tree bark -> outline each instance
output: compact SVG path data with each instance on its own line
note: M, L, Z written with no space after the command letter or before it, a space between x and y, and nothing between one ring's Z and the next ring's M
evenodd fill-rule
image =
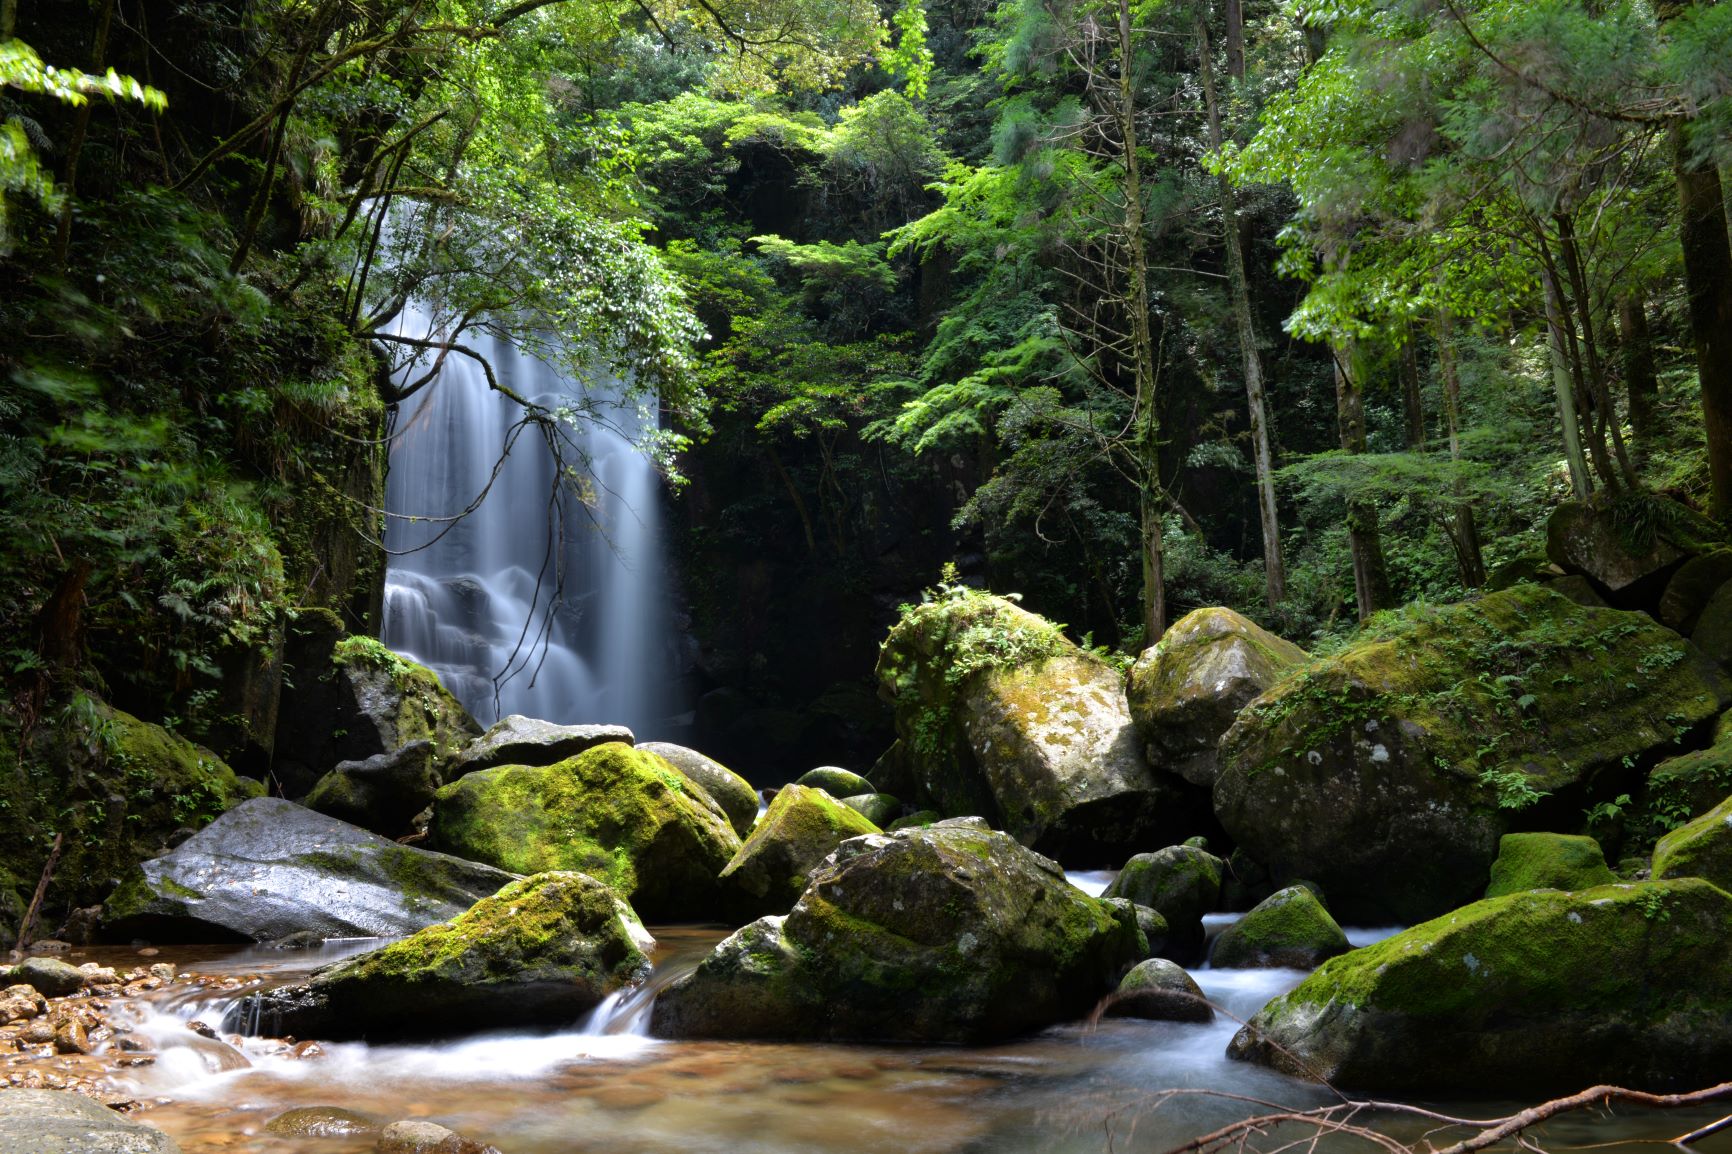
M1586 352L1586 364L1598 418L1597 424L1602 433L1608 433L1613 453L1624 485L1634 490L1638 482L1624 443L1621 428L1610 394L1593 319L1593 304L1571 218L1567 213L1556 216L1560 237L1560 247L1581 322L1581 342Z
M1691 331L1698 370L1709 467L1712 514L1723 523L1732 523L1732 246L1729 242L1722 186L1717 168L1691 156L1682 123L1673 125L1672 140L1681 214L1680 233Z
M1237 81L1243 81L1245 77L1243 30L1243 0L1224 0L1226 65L1229 76Z
M1371 501L1349 500L1347 521L1354 576L1358 618L1363 622L1377 611L1395 604L1381 543L1377 512ZM1334 348L1339 434L1342 447L1347 453L1362 454L1366 449L1363 391L1355 344L1345 339Z
M1424 451L1426 434L1422 392L1417 353L1413 337L1410 330L1399 351L1398 374L1402 390L1405 424L1406 447L1411 451Z
M1487 574L1473 504L1460 497L1462 487L1458 477L1453 486L1458 498L1446 527L1457 561L1459 577L1465 589L1475 589L1485 585ZM1459 434L1460 382L1453 343L1453 319L1447 310L1440 310L1437 317L1437 340L1446 430L1452 463L1459 465L1462 459Z
M1563 444L1573 497L1583 501L1591 495L1593 487L1582 445L1574 386L1563 336L1563 322L1558 302L1554 279L1549 274L1544 277L1548 344L1553 373L1554 390L1561 424Z
M73 205L80 158L86 138L95 101L88 99L76 108L61 180L62 204L56 230L54 250L56 268L65 268L69 248L72 225ZM104 0L99 13L94 34L90 68L91 73L102 73L106 63L108 38L116 0Z
M49 667L61 670L73 669L81 663L83 651L84 623L83 612L86 602L86 587L93 566L86 560L74 560L37 613L41 655Z
M1644 301L1638 296L1625 296L1619 300L1619 333L1628 400L1629 415L1635 442L1635 454L1639 458L1645 454L1655 434L1655 408L1658 396L1658 386Z
M1265 568L1266 602L1272 610L1285 598L1285 580L1262 365L1251 304L1235 195L1230 179L1223 173L1216 178L1226 252L1231 304L1243 364ZM1220 150L1224 136L1213 74L1211 52L1206 23L1200 16L1198 23L1200 71L1212 149ZM1228 0L1229 56L1238 0Z

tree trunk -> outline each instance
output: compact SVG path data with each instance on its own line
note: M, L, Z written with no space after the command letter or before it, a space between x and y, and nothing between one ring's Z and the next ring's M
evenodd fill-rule
M1135 449L1140 481L1143 595L1143 621L1147 634L1145 644L1153 644L1164 632L1166 622L1161 523L1165 505L1159 468L1159 426L1157 406L1158 373L1147 300L1147 263L1132 63L1134 52L1129 0L1119 0L1118 116L1125 177L1125 239L1127 259L1127 307L1131 327L1137 431Z
M1243 28L1243 9L1242 0L1224 0L1226 68L1230 77L1237 81L1244 81L1245 75Z
M1419 452L1425 448L1426 434L1422 392L1416 345L1410 331L1399 350L1398 374L1402 390L1405 421L1405 434L1406 446L1410 451Z
M1563 336L1563 324L1553 278L1548 275L1544 277L1548 343L1553 372L1554 388L1562 431L1563 445L1574 499L1583 500L1592 494L1592 483L1583 450L1574 387Z
M1249 293L1240 227L1233 186L1224 172L1216 178L1226 251L1231 303L1243 364L1265 568L1266 602L1272 610L1285 598L1285 580L1262 365ZM1205 20L1198 18L1200 71L1212 149L1220 149L1223 142L1222 122L1213 76L1211 50ZM1237 13L1237 0L1228 0L1229 50L1231 54L1231 33Z
M1373 503L1352 499L1348 504L1347 519L1359 621L1365 621L1376 611L1393 605L1394 599L1381 544L1377 513ZM1355 343L1345 340L1334 348L1339 433L1342 448L1349 453L1360 454L1367 451L1363 401L1363 388Z
M1558 214L1556 218L1560 236L1560 248L1571 284L1581 322L1581 335L1600 431L1608 433L1621 478L1626 487L1635 489L1638 482L1624 443L1621 428L1612 400L1599 350L1599 344L1593 320L1593 305L1571 217L1567 214Z
M1628 398L1629 416L1635 440L1635 452L1639 458L1645 454L1655 434L1655 408L1659 394L1645 307L1639 296L1624 296L1619 303L1620 340Z
M1709 466L1712 514L1723 523L1732 523L1732 246L1729 241L1722 186L1716 167L1691 157L1682 124L1676 124L1671 131L1681 214L1680 234L1691 331L1696 355Z
M1446 526L1457 561L1459 577L1465 590L1484 586L1487 576L1474 508L1468 500L1458 499ZM1437 341L1447 439L1452 462L1459 465L1461 458L1459 430L1460 382L1453 344L1453 321L1447 310L1440 310L1437 319ZM1459 499L1462 486L1458 477L1453 487Z
M86 602L86 587L93 566L86 560L75 560L61 578L37 614L41 657L50 668L67 671L76 668L82 660L84 628L83 612Z
M62 205L57 225L54 250L56 268L65 268L72 226L73 206L80 157L87 135L95 100L87 99L76 108L61 180ZM104 0L98 15L93 40L90 68L91 73L102 73L107 56L107 41L115 6L114 0Z

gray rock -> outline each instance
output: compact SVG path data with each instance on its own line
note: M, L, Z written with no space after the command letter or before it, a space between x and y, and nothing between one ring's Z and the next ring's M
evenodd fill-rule
M1579 574L1570 574L1543 583L1546 587L1577 604L1592 607L1607 607L1607 602L1600 594L1589 579Z
M902 811L902 803L890 794L876 792L842 798L843 803L863 815L878 828L888 827Z
M403 1120L391 1124L384 1129L375 1147L376 1154L500 1154L497 1149L464 1137L438 1124L423 1120Z
M104 905L104 932L110 939L277 940L308 931L324 937L399 936L454 917L514 879L514 875L496 868L404 845L281 799L259 797L234 808L170 853L138 866Z
M1689 551L1658 533L1645 546L1633 547L1626 533L1622 532L1610 510L1578 500L1560 504L1547 520L1547 556L1568 573L1584 574L1602 588L1616 595L1641 583L1654 583L1658 578L1658 586L1651 591L1656 599L1662 594L1671 570L1690 555Z
M879 827L853 807L841 803L822 790L794 784L780 790L764 817L719 875L726 888L724 906L735 925L769 914L785 914L800 899L811 875L837 847L850 838L880 832Z
M0 1089L0 1154L180 1154L180 1148L166 1133L146 1124L134 1122L90 1098L69 1090Z
M266 1122L264 1128L267 1133L294 1138L337 1138L378 1135L382 1128L378 1120L338 1106L309 1106L290 1109L274 1116Z
M722 809L736 833L743 838L749 835L758 816L759 802L757 792L743 777L702 753L677 744L662 742L641 743L638 748L657 754L674 766L680 773L704 789Z
M635 736L629 728L619 725L562 725L514 714L501 719L467 747L453 762L445 776L448 781L474 771L507 765L548 766L608 742L635 743Z
M1732 579L1717 590L1707 602L1697 620L1691 638L1696 647L1727 669L1732 671Z
M318 781L303 802L309 808L389 837L408 831L413 818L430 805L441 782L435 765L433 741L422 739L362 760L342 762Z
M1181 845L1131 857L1104 892L1102 896L1124 898L1157 911L1167 923L1169 947L1188 957L1202 948L1204 934L1202 916L1218 907L1226 864L1216 856L1196 847Z
M1265 630L1241 614L1226 608L1201 608L1172 624L1157 644L1144 651L1130 671L1126 687L1130 711L1148 747L1150 763L1173 770L1194 784L1210 786L1218 772L1216 746L1242 707L1270 688L1286 673L1309 658L1303 649Z
M661 1037L770 1038L966 1043L994 1040L1087 1014L1125 967L1140 958L1145 941L1123 903L1101 903L1067 884L1060 866L997 832L936 827L852 838L839 846L786 917L762 917L723 941L697 969L663 990L653 1008L652 1032Z
M12 969L6 985L17 983L31 986L45 997L62 997L77 993L85 983L86 974L78 968L58 959L38 957L30 957Z
M1715 592L1732 580L1732 549L1720 548L1694 557L1684 563L1670 579L1658 605L1657 615L1662 624L1686 635L1693 631L1703 610Z
M1181 966L1167 959L1151 958L1138 964L1122 980L1103 1011L1106 1016L1192 1022L1209 1022L1214 1018L1214 1012L1201 988Z

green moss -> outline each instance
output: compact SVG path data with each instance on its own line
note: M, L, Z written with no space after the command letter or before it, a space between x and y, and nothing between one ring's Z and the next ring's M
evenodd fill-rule
M596 876L659 917L677 907L697 916L715 891L715 879L740 843L727 822L689 794L684 779L660 756L612 741L549 767L505 766L468 774L437 792L430 834L435 847L517 873L530 874L553 870L575 870Z
M921 810L893 821L887 828L891 833L903 829L926 828L943 818L936 810Z
M1732 796L1713 809L1662 838L1656 846L1653 857L1653 874L1654 878L1700 877L1732 892Z
M1217 938L1212 961L1215 966L1225 968L1269 966L1312 967L1327 958L1346 953L1351 948L1344 932L1310 889L1300 884L1277 891L1228 928Z
M1606 864L1600 844L1591 837L1544 833L1518 833L1505 835L1500 841L1498 858L1493 864L1485 896L1489 898L1533 889L1581 890L1612 883L1617 880Z
M794 784L781 789L752 833L721 872L721 879L728 889L727 908L736 920L743 921L765 914L785 913L801 896L810 875L836 847L849 838L880 832L879 827L856 809L835 799L823 790Z
M1732 793L1732 712L1720 718L1713 743L1707 748L1666 760L1649 773L1634 829L1629 831L1636 846L1645 846L1702 814Z

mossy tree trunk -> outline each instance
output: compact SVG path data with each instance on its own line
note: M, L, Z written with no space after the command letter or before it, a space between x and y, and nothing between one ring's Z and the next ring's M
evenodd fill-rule
M1445 528L1455 554L1460 578L1464 589L1478 589L1486 583L1487 573L1474 509L1469 501L1459 498L1462 486L1458 476L1453 486L1458 498L1452 511L1445 521ZM1453 318L1445 308L1437 313L1436 334L1446 430L1452 463L1459 466L1462 459L1459 431L1460 379L1453 342Z
M1358 616L1362 622L1378 610L1391 607L1394 599L1381 542L1377 510L1374 504L1366 500L1349 500L1347 519ZM1357 343L1350 338L1343 338L1334 347L1338 423L1341 447L1348 453L1363 454L1367 448L1361 360Z
M1720 176L1713 164L1693 155L1682 124L1676 124L1671 132L1681 213L1680 232L1691 330L1699 379L1709 467L1712 513L1720 521L1732 523L1732 255Z
M1644 456L1655 434L1655 408L1658 396L1658 387L1645 304L1639 296L1627 295L1619 300L1620 341L1627 393L1629 417L1635 439L1634 454L1638 461Z

